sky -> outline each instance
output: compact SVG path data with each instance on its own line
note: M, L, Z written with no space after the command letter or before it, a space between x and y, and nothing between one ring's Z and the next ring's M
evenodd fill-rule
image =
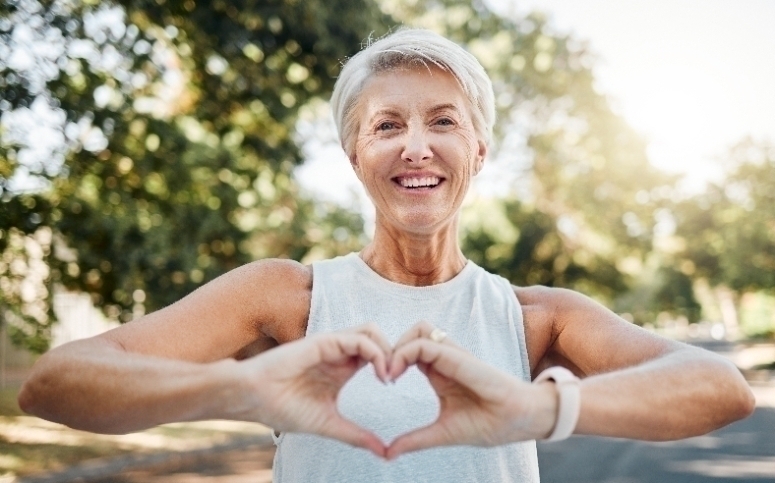
M594 67L598 90L608 96L616 111L647 140L650 161L659 168L683 175L686 192L700 191L706 181L721 178L717 162L728 148L746 136L775 142L775 27L775 1L765 0L488 0L494 9L522 13L537 10L544 12L555 32L568 34L586 41L598 60ZM364 197L346 160L338 148L315 145L308 151L308 162L299 171L299 181L317 194L342 203L350 203Z
M730 146L746 136L775 141L775 28L775 2L767 0L519 0L492 0L494 8L515 7L520 13L535 9L546 12L553 28L586 40L599 58L595 69L600 91L608 95L621 115L649 141L650 162L663 169L688 175L689 187L696 188L713 173L713 162Z

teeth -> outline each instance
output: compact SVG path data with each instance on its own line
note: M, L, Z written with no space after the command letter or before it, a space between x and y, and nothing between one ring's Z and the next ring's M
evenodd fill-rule
M422 187L429 187L438 185L441 180L437 177L425 177L421 178L403 178L399 181L403 187L411 188Z

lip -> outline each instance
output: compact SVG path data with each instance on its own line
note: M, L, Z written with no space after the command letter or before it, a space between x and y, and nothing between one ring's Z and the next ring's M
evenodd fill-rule
M436 173L425 171L414 171L400 174L391 178L391 180L395 185L399 189L406 192L415 193L429 192L433 191L442 185L446 180L444 177ZM401 184L401 180L409 178L412 179L431 178L431 177L439 179L439 183L432 187L417 187L413 188L405 187Z

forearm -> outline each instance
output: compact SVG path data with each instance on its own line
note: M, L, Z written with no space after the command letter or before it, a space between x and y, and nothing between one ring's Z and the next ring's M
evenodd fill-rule
M584 379L581 385L581 410L575 433L659 441L685 438L706 433L749 415L754 406L753 396L745 381L733 364L719 357L694 348L685 348L637 366Z
M227 377L236 361L228 360L205 364L159 358L125 352L101 339L89 339L72 343L53 350L41 357L20 393L19 404L28 413L78 429L103 433L123 433L145 429L163 423L224 417L228 407L224 403L235 389L231 378Z

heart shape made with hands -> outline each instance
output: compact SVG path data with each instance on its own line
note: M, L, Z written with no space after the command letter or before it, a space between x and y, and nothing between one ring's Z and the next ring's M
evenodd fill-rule
M269 424L277 430L315 434L367 449L382 458L393 459L404 453L437 446L459 445L490 446L532 439L548 433L552 416L536 419L536 407L544 402L549 408L555 396L483 362L448 339L432 341L429 336L434 326L422 323L406 332L393 347L374 324L343 331L316 334L271 350L256 358L255 363L263 366L257 420Z
M440 410L440 400L426 377L415 367L411 367L397 379L386 384L379 379L373 366L369 365L356 373L340 390L337 399L337 408L341 416L373 434L381 441L385 449L400 436L431 424L438 418Z
M437 446L461 444L489 446L513 441L503 437L503 420L514 416L508 396L508 388L516 379L481 361L449 340L437 341L427 337L433 328L429 323L411 328L392 348L375 326L354 329L359 340L341 361L353 369L340 379L334 412L340 426L323 435L366 448L384 458L393 459L404 453ZM352 330L340 336L353 338Z
M389 382L382 382L373 363L366 365L353 375L340 390L337 399L337 408L341 416L376 436L382 444L384 453L380 456L391 457L394 444L424 428L429 428L439 418L441 406L440 397L424 372L429 371L428 365L420 361L421 369L414 363L398 358L403 353L396 353L394 347L390 353L385 355L389 373ZM427 339L426 344L438 344Z

